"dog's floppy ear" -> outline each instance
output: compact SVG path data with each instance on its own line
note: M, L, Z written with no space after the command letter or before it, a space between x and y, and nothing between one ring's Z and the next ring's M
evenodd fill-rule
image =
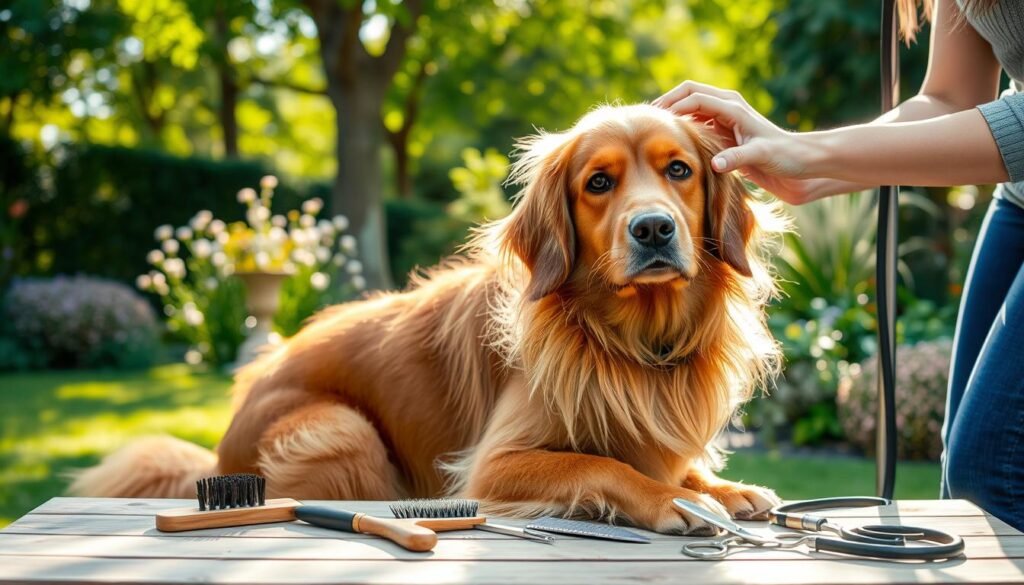
M514 209L505 221L501 244L504 252L515 254L530 272L530 280L525 292L527 299L537 300L555 291L570 276L575 260L575 233L569 205L568 180L566 172L576 140L564 134L542 134L521 141L518 145L518 155L508 182L522 186Z
M755 226L755 218L748 204L749 191L740 176L735 172L725 173L716 172L711 165L711 159L720 150L715 139L707 132L695 132L704 165L705 217L704 236L708 251L715 257L729 265L738 273L748 277L753 276L746 250L747 244Z

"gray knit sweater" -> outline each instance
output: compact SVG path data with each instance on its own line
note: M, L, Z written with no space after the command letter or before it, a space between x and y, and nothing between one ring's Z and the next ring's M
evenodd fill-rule
M997 100L978 107L986 120L995 139L1008 173L1010 182L1001 185L995 194L1024 207L1024 0L999 0L991 9L973 10L966 15L969 22L991 45L998 60L1011 79L1011 87Z

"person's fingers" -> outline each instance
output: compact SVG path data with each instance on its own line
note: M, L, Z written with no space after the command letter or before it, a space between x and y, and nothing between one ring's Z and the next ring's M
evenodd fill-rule
M733 171L743 167L752 167L764 162L762 154L764 153L756 143L748 143L723 150L713 157L712 162L712 168L716 171L721 173Z
M696 114L701 117L714 119L716 124L732 128L744 122L749 122L750 115L740 104L713 96L698 93L689 96L678 101L668 108L672 112L678 115Z
M713 96L721 99L733 101L745 102L741 95L736 91L719 88L714 86L690 80L686 80L661 96L654 101L652 105L668 109L672 107L675 103L694 94L704 94Z

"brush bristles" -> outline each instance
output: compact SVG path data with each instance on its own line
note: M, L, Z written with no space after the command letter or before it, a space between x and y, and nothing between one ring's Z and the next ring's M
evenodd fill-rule
M455 518L476 517L478 509L478 503L472 500L443 498L445 499L417 499L398 502L389 506L395 517L400 518Z
M233 474L202 479L196 482L198 504L200 511L261 506L265 504L266 481L263 477L253 474Z

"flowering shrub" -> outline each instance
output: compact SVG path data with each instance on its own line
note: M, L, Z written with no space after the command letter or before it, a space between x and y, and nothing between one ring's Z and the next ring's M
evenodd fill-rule
M899 457L910 459L938 459L942 449L940 432L943 419L952 347L952 342L945 339L899 347L896 380L896 409ZM847 376L841 382L837 397L839 419L849 442L860 447L869 454L874 452L877 402L877 360L873 356L858 364L852 365Z
M361 264L355 259L356 239L342 232L348 227L347 218L339 215L330 220L317 218L323 207L322 201L316 198L305 201L301 210L293 210L284 215L272 215L271 205L277 180L274 176L265 176L260 183L260 193L248 187L239 191L237 200L246 206L246 221L228 224L216 218L207 210L199 211L186 226L162 225L153 234L161 246L149 252L147 259L153 270L138 277L137 287L161 296L169 328L192 344L185 360L191 363L227 364L235 359L238 348L244 340L248 316L244 304L245 288L233 274L252 271L277 272L291 275L283 287L280 307L275 318L275 327L280 334L292 336L313 312L326 304L340 300L366 287Z
M33 279L15 280L4 299L2 317L13 341L31 360L23 365L42 367L139 367L151 364L157 347L157 323L152 309L146 301L128 287L112 281L85 276L65 277L59 276L51 279Z

